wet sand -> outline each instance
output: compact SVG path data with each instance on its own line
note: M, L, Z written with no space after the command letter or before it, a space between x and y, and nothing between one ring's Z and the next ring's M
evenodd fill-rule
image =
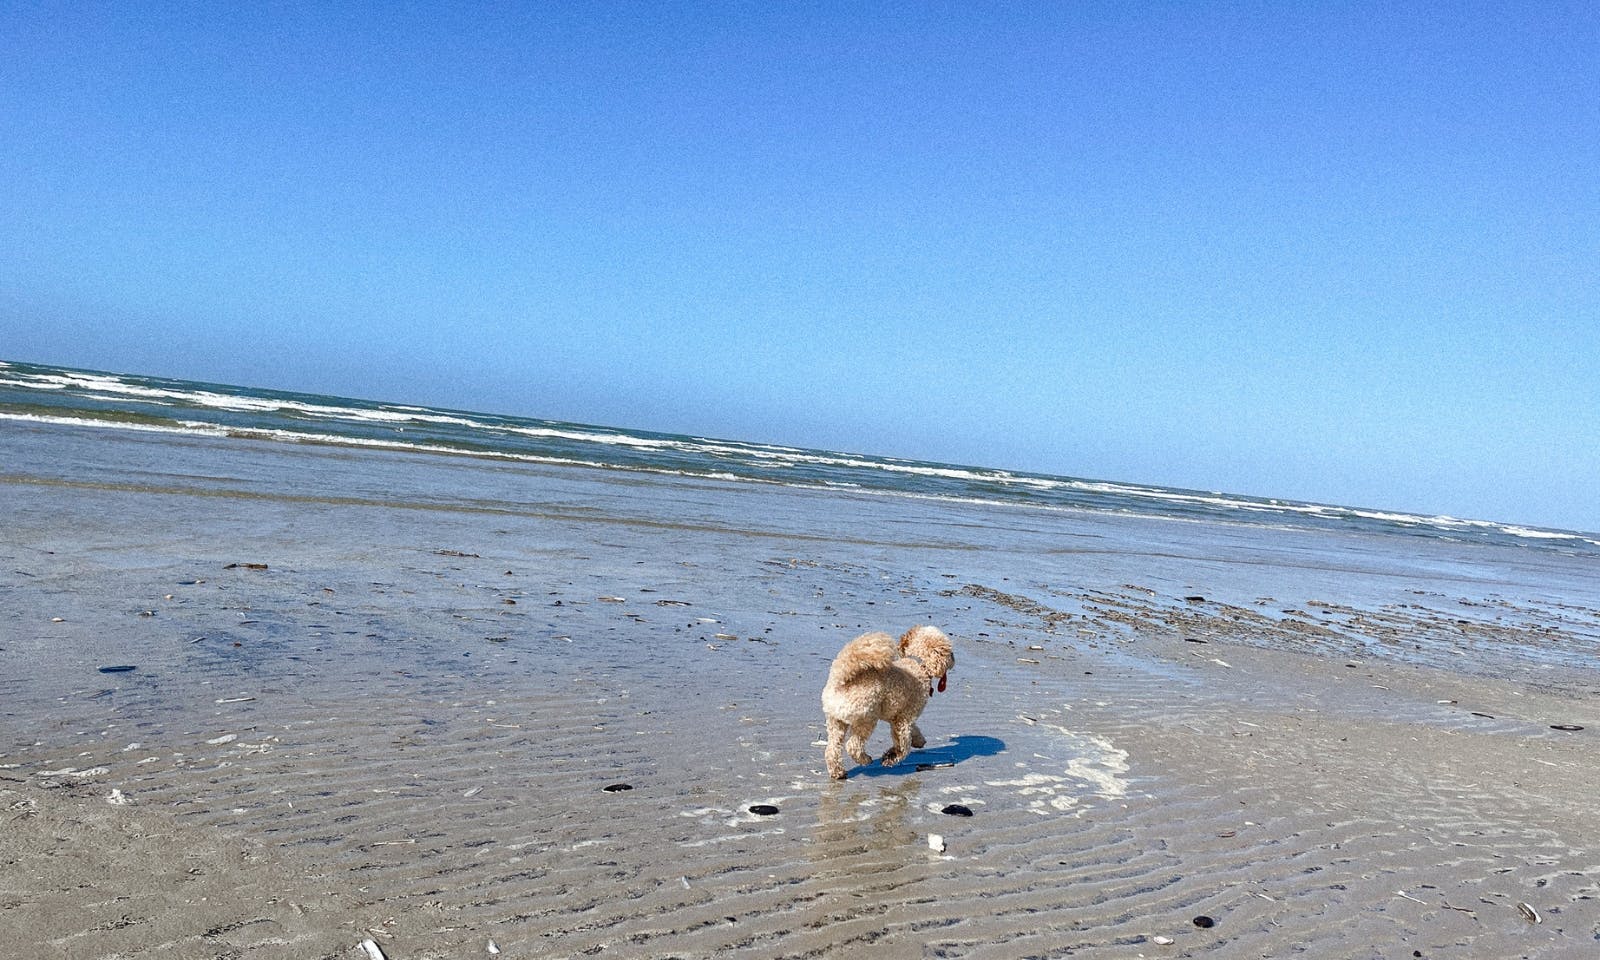
M368 938L394 958L505 956L742 957L1585 957L1600 949L1600 840L1592 816L1600 756L1600 610L1583 592L1596 571L1543 552L914 501L618 473L72 429L8 427L0 437L0 604L0 940L27 957L357 957ZM842 784L823 774L819 693L832 654L859 631L937 623L954 638L958 665L921 720L930 743L896 768L856 767Z

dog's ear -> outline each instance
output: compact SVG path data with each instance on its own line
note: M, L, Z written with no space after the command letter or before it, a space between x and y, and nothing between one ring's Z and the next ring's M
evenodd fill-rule
M937 686L937 690L941 693L945 692L947 684L947 674L941 674Z

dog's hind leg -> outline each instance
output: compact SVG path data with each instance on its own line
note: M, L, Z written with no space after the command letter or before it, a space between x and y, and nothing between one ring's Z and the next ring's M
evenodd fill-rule
M826 719L827 727L827 746L825 752L825 761L830 778L837 780L845 779L846 773L842 763L843 748L848 728L844 722L829 715Z
M866 742L876 724L876 720L855 724L850 727L850 734L846 742L846 748L851 757L859 763L864 765L870 763L872 759L865 749Z
M913 749L918 749L923 748L926 744L926 739L917 724L913 723L911 727L910 736L910 744Z
M891 722L891 729L894 741L891 749L882 756L881 761L882 765L886 767L895 765L907 755L912 747L912 730L914 726L913 722L909 720L896 720Z

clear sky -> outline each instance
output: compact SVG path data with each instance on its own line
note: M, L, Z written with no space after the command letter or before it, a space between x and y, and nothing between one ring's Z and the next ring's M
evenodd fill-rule
M0 11L0 357L1258 495L1600 530L1600 7L1590 3L504 3L22 3Z

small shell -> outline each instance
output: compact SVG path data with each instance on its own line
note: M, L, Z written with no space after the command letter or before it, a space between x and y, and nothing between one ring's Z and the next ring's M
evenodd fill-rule
M1534 924L1542 923L1542 918L1535 908L1525 902L1518 902L1517 908L1527 921Z
M944 852L947 848L945 840L943 836L938 834L929 834L927 840L928 845L930 849L936 852Z
M1173 944L1175 942L1172 937L1162 936L1156 936L1151 939L1155 944L1164 946Z

